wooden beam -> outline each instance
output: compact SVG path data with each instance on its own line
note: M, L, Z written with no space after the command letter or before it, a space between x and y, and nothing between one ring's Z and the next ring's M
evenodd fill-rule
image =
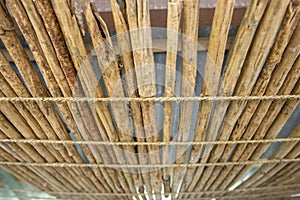
M167 26L167 10L150 10L150 18L152 27L157 27L166 28ZM199 26L211 26L212 24L214 13L215 8L200 8ZM232 18L231 25L234 26L238 26L240 23L245 13L246 9L247 8L236 8L234 11ZM112 14L111 12L100 12L103 19L107 24L109 30L114 30L114 23L113 19Z

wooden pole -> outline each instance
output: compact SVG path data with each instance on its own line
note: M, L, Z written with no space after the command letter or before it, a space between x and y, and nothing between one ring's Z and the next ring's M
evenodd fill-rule
M149 8L149 4L148 0L142 1L130 0L126 0L126 11L128 23L130 31L131 42L136 76L138 93L140 97L152 97L156 95L156 88L154 62L154 58L152 48L152 40ZM143 102L141 104L143 121L145 133L146 141L149 142L159 142L159 134L156 121L155 104L154 102ZM161 169L155 169L151 174L152 183L152 187L155 193L161 193L162 179ZM147 145L148 150L149 158L151 164L156 164L160 163L159 147L157 146ZM156 198L161 199L160 195L157 195Z
M266 90L267 86L270 81L272 72L284 55L284 52L288 44L296 26L297 26L299 19L299 7L293 7L290 3L290 7L284 19L283 24L274 44L268 59L265 64L263 69L255 84L254 88L252 91L251 95L255 96L259 96L263 95L265 90ZM229 138L228 135L223 138L218 138L221 140L237 140L244 136L243 134L255 110L259 103L259 101L252 101L248 102L244 112L237 121L234 129ZM222 163L229 156L235 145L220 145L215 148L211 154L210 162L217 162L220 158ZM205 188L207 190L219 174L222 167L216 167L216 171L212 173L213 168L208 168L205 173L212 174L210 179ZM249 137L244 137L245 139Z
M165 97L175 97L176 73L176 67L178 46L179 34L179 30L181 21L182 9L182 2L175 0L170 0L168 3L167 31L167 46L166 59L165 92ZM171 136L172 129L173 107L174 104L171 102L165 102L164 109L164 115L163 138L163 142L170 142L172 135ZM170 177L173 173L173 168L164 168L163 173L164 189L165 193L171 192L171 177ZM170 155L170 147L166 146L163 149L163 164L171 164Z
M294 52L290 51L290 48L298 44L298 40L299 31L295 29L295 32L286 50L280 63L276 67L273 72L269 83L265 91L265 95L271 95L278 94L278 92L282 94L290 94L297 81L298 76L297 72L299 65L299 57L295 65L294 63L300 52ZM270 126L264 123L264 118L273 102L265 102L260 102L256 110L251 119L247 128L241 137L242 139L263 138L266 131ZM232 161L243 160L248 156L250 157L257 145L238 145L233 154L231 158ZM291 69L297 74L288 73ZM274 103L278 105L278 103L274 102ZM261 85L257 86L260 87ZM255 90L252 91L255 92ZM234 167L236 169L238 168Z
M196 81L197 67L197 42L198 32L199 10L199 1L183 1L182 32L183 36L182 43L182 66L181 83L180 96L194 96L194 86ZM192 117L192 113L194 102L182 102L180 105L180 115L178 131L177 137L177 141L188 141ZM178 170L174 169L174 174L170 174L173 176L172 188L172 192L177 192L180 186L180 182L186 170L187 169L182 169ZM184 163L186 147L176 147L175 151L176 159L176 163Z
M248 179L239 186L239 188L257 187L258 186L270 178L274 176L274 172L278 172L280 170L273 170L278 166L279 166L279 169L282 169L284 165L263 165L259 170ZM294 148L300 148L299 142L290 142L288 143L283 143L277 151L272 155L270 159L276 159L287 158L287 157ZM296 138L300 137L300 125L298 125L293 131L290 135L289 138Z
M219 0L215 11L211 34L210 36L208 52L204 72L204 79L202 87L202 94L205 96L216 96L217 94L219 81L221 76L222 67L224 58L228 32L230 27L232 16L234 8L234 0L225 1ZM197 141L204 141L204 139L210 141L215 140L217 136L217 132L208 132L209 123L211 115L213 108L213 104L210 102L200 102L199 115L197 121L197 127L196 125L194 140ZM197 147L195 145L192 149L190 158L189 163L195 163L199 162L200 155L205 156L201 158L201 162L207 162L208 157L210 149L205 147L203 153L201 146ZM196 180L201 176L190 176L195 172L195 168L190 170L194 172L189 172L184 190L186 190L189 182L192 182L193 178ZM198 168L198 172L204 169Z
M118 44L120 51L122 64L124 68L125 88L127 91L127 95L134 98L139 96L137 89L137 84L136 75L134 69L134 64L131 45L129 29L128 25L126 21L126 15L123 14L116 0L111 0L111 4L114 20L117 36ZM145 134L141 108L141 104L138 102L130 102L130 106L133 122L136 139L139 142L145 142ZM147 152L148 154L147 146L137 146L137 151L140 164L148 164L148 159ZM146 172L142 173L141 172L147 193L150 194L152 193L152 187L150 181L150 174Z
M263 122L266 122L266 124L262 124L260 127L266 128L268 131L256 132L253 138L255 139L260 138L264 138L268 139L271 138L275 138L280 131L283 127L288 119L296 108L300 102L294 101L287 101L284 106L284 102L273 102ZM269 146L270 145L262 144L260 146L256 145L251 145L246 147L245 152L246 154L241 157L240 160L250 159L252 160L258 158L266 151ZM294 85L295 87L293 90L292 94L299 94L299 90L300 88L299 83L295 84L296 81L299 80L299 62L294 67L295 70L292 69L291 74L298 74L297 78L292 78L292 81L287 80L285 84L288 87L285 89L284 85L281 89L280 94L282 91L283 95L285 92L290 93L289 88L293 88ZM240 172L235 178L234 181L244 174L248 167L244 167ZM273 123L271 127L269 126L270 122L268 121L273 118ZM277 116L276 120L272 117Z
M66 90L62 90L66 96L71 96L74 91L74 85L76 82L76 72L68 50L66 45L57 20L51 5L49 1L39 0L35 1L36 6L39 12L38 14L32 1L28 0L24 0L22 3L35 30L38 35L39 31L43 35L39 35L40 43L44 43L49 45L44 54L47 54L48 57L55 59L55 57L51 56L46 52L50 51L52 44L54 49L58 60L63 71L70 88L69 92ZM85 133L88 132L93 136L93 134L100 135L96 133L99 131L93 126L95 123L90 114L88 107L89 106L85 103L69 105L69 107L72 112L73 118L76 122L77 130L74 126L73 120L69 117L65 116L66 121L69 119L68 123L73 134L74 133L77 140L90 140L90 137ZM99 153L94 146L89 146L89 148L93 154L90 153L86 146L81 146L90 163L101 162L102 159ZM100 182L105 182L103 175L98 168L94 168L95 174ZM105 186L107 191L111 191L110 190L106 183L102 184ZM45 26L47 33L45 34L41 27ZM45 36L49 35L50 43ZM40 16L42 17L43 21L41 21Z
M52 5L61 28L69 50L72 59L75 67L78 73L79 80L84 92L88 93L85 95L94 95L102 97L104 96L102 90L99 86L93 85L94 78L88 75L95 75L92 71L91 73L92 67L90 66L81 67L85 65L90 65L89 61L84 62L84 59L87 59L87 53L85 45L78 26L77 21L71 13L69 9L68 4L64 1L58 0L60 1L52 1ZM100 132L101 136L105 139L103 134L106 132L112 133L113 134L107 134L116 140L117 136L114 132L114 128L110 112L106 104L98 103L96 106L96 112L92 112L97 124L98 128L101 128L102 124L107 128L105 132ZM116 176L112 174L113 172L109 173L102 173L105 177L108 182L114 181L108 185L113 185L117 186L117 190L113 186L112 190L116 191L122 188ZM115 157L119 162L124 163L124 158L123 161L121 155ZM113 157L113 162L116 162L113 154L109 154ZM98 115L101 119L100 123L98 119L96 115ZM126 186L126 182L123 181L123 185ZM99 136L94 133L95 137ZM70 26L65 26L66 23ZM120 177L121 180L125 178ZM81 110L82 113L85 110Z
M46 37L47 35L43 28L38 29L38 33L34 31L28 18L22 6L19 1L11 0L8 3L23 34L33 52L36 61L49 89L50 93L54 96L63 96L62 92L63 90L64 95L69 96L71 95L71 92L67 82L53 51L50 51L52 46L48 38ZM65 119L68 123L73 131L75 130L75 124L67 104L62 104L58 103L57 105ZM74 160L78 163L82 163L83 161L77 152L73 156ZM86 174L91 174L90 170L86 169L81 170ZM83 181L88 183L87 185L93 185L93 183L89 183L88 179ZM78 170L79 175L82 175L82 171ZM47 61L50 61L50 69ZM39 35L35 37L36 33ZM69 158L69 162L72 162ZM96 181L96 185L99 183ZM93 179L93 175L91 178ZM44 58L47 57L48 59ZM52 73L49 72L52 71ZM73 151L76 152L76 150Z
M288 6L289 2L285 1L285 2L277 0L270 2L265 12L262 20L258 28L257 32L255 36L250 50L244 63L243 68L240 75L239 80L235 89L234 95L244 96L250 94L252 89L267 58L269 52L272 46L276 36L276 34L281 24L283 17ZM236 121L237 121L243 110L247 102L231 102L230 106L227 111L225 120L221 129L219 138L228 137L231 133ZM195 191L199 191L203 184L196 186L197 180L195 180L190 186L188 191L192 191L196 187ZM202 174L202 170L196 170L199 172L195 172ZM272 22L272 27L268 26ZM264 51L260 51L259 49L264 49Z
M107 92L109 96L119 95L124 96L123 91L122 84L116 86L118 82L121 78L120 76L118 63L111 45L112 45L108 31L104 22L98 12L93 9L90 3L85 1L83 6L88 29L90 33L96 52L99 65L106 88ZM120 136L120 141L132 141L131 130L129 119L129 114L127 110L127 106L124 104L120 105L118 102L117 105L112 103L112 108L118 128L119 138ZM129 163L137 164L137 160L134 155L135 151L134 151L133 147L124 147L125 153L127 157ZM130 186L132 192L136 193L136 190L134 190L134 186ZM117 91L115 95L115 89L120 86ZM134 184L131 181L130 185ZM126 176L129 178L127 173ZM135 178L132 179L135 180Z

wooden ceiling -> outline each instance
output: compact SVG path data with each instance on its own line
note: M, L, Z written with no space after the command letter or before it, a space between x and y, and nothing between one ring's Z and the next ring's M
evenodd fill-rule
M59 0L0 0L0 38L5 48L0 51L0 166L21 180L59 199L163 199L169 195L173 199L224 199L228 198L263 199L275 199L288 198L300 192L300 134L299 125L284 138L278 139L279 134L299 104L300 48L300 0L252 0L248 1L218 0L211 6L208 1L185 0L155 1L146 0L102 1L95 3L89 1ZM159 43L163 43L163 73L158 72L154 57L159 52L152 48ZM169 31L163 40L153 40L151 27L166 27ZM200 27L211 26L209 39L198 38ZM262 157L272 144L283 142L269 157ZM164 94L158 97L158 86L157 77L163 77ZM232 25L240 25L233 39L227 36ZM199 59L199 42L206 45L201 52L206 59ZM110 29L117 33L117 41L111 41ZM201 95L195 94L195 88L201 88ZM204 73L197 71L202 65Z

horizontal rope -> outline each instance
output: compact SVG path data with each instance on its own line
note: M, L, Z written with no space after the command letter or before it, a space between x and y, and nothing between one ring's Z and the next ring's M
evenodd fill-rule
M214 197L214 199L243 199L249 197L247 198L261 197L260 200L266 199L267 200L271 199L268 197L263 197L267 195L271 196L270 195L274 196L275 195L279 198L290 197L292 192L290 192L286 194L281 194L280 191L277 191L277 192L265 194L254 194L242 195L238 195L230 197L222 196L218 197ZM30 199L47 200L71 200L68 198L59 198L43 197L25 196L21 196L15 195L13 196L0 196L0 199L5 199L5 200L13 198L26 199ZM211 197L194 197L192 198L180 198L180 200L192 200L190 199L197 200L210 200L213 198Z
M11 195L2 195L1 197L0 195L0 199L5 199L5 200L14 198L23 199L30 199L45 200L67 200L65 199L58 199L54 197L43 197L33 196L29 196L13 195L9 196Z
M214 141L192 142L120 142L98 141L83 141L61 140L49 140L27 139L0 139L0 143L16 143L37 144L67 144L74 145L76 144L95 145L120 146L131 146L135 145L139 146L152 145L156 146L161 145L167 145L169 146L174 145L178 146L197 145L219 145L224 144L222 145L229 144L246 144L267 143L271 143L292 142L300 142L300 138L280 138L278 139L273 139L251 140L243 140L237 141L239 140L231 141Z
M262 187L250 188L236 189L232 191L224 190L226 191L218 190L213 191L195 192L185 192L173 193L175 192L163 193L166 195L178 195L176 194L183 195L192 195L213 194L231 193L242 192L249 192L253 191L270 190L275 190L279 189L282 191L285 189L289 189L293 188L300 189L300 184L295 184L293 185L274 186L268 187ZM136 195L138 194L130 193L101 193L81 192L72 192L52 191L44 191L30 190L22 189L4 188L0 188L0 191L7 191L18 192L23 193L21 192L30 193L46 193L50 195L69 195L84 196L88 195L99 196L131 196ZM144 196L147 194L139 194L138 195ZM154 193L152 194L156 195L160 194Z
M156 168L171 167L175 168L184 167L199 167L204 166L202 167L217 166L223 166L244 165L251 165L268 164L285 163L296 162L300 162L300 158L295 158L293 159L283 159L263 160L249 161L227 162L203 163L199 163L173 164L150 164L146 165L138 164L107 164L75 163L37 163L15 162L10 162L2 161L1 160L0 165L7 166L21 166L42 167L51 167L72 168L92 167L95 168L105 168L109 167L114 168Z
M265 100L263 101L270 100L300 100L300 95L275 95L273 96L232 96L228 97L222 96L217 96L213 97L209 96L184 97L150 97L142 98L120 97L94 98L92 97L0 97L0 102L59 102L63 103L68 102L77 102L75 103L84 102L93 102L91 103L100 102L130 102L128 101L135 102L149 102L151 101L162 102L197 101L244 101Z

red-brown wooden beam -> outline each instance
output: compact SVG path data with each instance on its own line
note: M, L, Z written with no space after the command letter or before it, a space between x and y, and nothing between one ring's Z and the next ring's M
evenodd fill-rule
M167 10L150 10L151 22L152 27L156 27L165 28L167 27ZM214 13L215 8L200 8L200 15L199 26L211 26L212 24ZM243 17L246 10L246 8L236 8L233 15L232 22L231 24L234 26L238 26L240 23ZM112 14L111 12L101 12L101 15L107 24L107 25L110 30L114 30L114 24Z

